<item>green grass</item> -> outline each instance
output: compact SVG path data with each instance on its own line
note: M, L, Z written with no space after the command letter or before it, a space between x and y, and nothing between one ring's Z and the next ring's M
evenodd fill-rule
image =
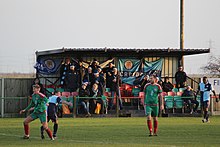
M65 118L59 119L59 124L58 137L56 141L51 141L45 134L46 138L45 140L40 140L40 123L38 119L30 124L31 130L30 140L24 140L20 138L23 136L23 128L22 123L23 119L18 118L6 119L0 119L0 146L17 146L15 147L24 146L51 146L55 147L72 146L101 146L99 147L108 146L118 146L122 147L133 146L199 146L197 147L206 146L220 146L220 117L211 117L211 123L202 124L201 118L196 118L190 117L188 118L177 117L173 118L159 118L159 131L157 137L148 137L145 123L147 119L143 118L79 118L75 119L71 118ZM50 128L52 128L52 123L49 124Z

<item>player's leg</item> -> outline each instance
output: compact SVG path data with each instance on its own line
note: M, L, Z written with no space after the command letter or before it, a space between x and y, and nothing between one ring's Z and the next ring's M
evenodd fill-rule
M209 122L209 116L208 112L209 106L210 105L209 101L205 101L204 104L204 117L203 122Z
M44 128L42 124L40 130L41 134L41 138L44 139L45 139L44 132ZM50 117L48 115L47 117L47 122L51 121L50 120Z
M58 125L58 120L57 118L54 122L53 131L53 137L56 138L57 137Z
M154 136L157 136L158 126L158 121L159 107L157 106L152 106L152 115L154 122Z
M52 131L48 128L47 117L46 118L46 113L43 113L39 115L39 118L45 131L46 131L49 137L53 140L54 140L53 136L52 135Z
M53 137L56 138L57 137L56 133L57 135L58 127L58 117L56 113L54 112L53 116L50 118L53 123L54 123L53 128Z
M30 114L29 117L28 115L26 119L25 119L23 123L24 127L24 131L25 133L23 138L25 139L29 139L30 130L29 125L30 122L34 120L31 116Z
M43 124L40 128L41 136L42 140L43 139L45 138L44 133L44 129Z
M151 107L149 106L145 106L145 114L147 117L147 125L149 132L149 136L153 136L152 128L151 115Z

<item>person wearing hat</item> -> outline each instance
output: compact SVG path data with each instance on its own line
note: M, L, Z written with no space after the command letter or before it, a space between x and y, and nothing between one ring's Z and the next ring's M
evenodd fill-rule
M100 69L99 62L96 60L98 59L93 59L93 62L92 63L89 67L93 68L92 69L93 74L95 71L96 69L97 71L99 67Z
M79 85L80 81L79 76L75 69L75 67L76 66L72 65L70 66L70 70L67 74L65 80L65 88L64 86L65 91L70 92L75 92L79 87Z
M93 76L94 75L92 80L91 85L97 84L98 86L99 92L100 90L101 95L103 95L103 91L104 85L105 84L104 77L100 76L99 72L97 71L99 70L94 70Z
M90 89L91 89L91 84L94 76L92 70L91 66L90 68L89 66L83 78L83 82L88 82L87 88Z
M25 134L24 135L23 139L29 139L30 130L29 125L29 123L33 121L38 118L39 118L43 127L46 131L48 135L51 140L55 140L54 139L52 135L52 131L48 128L47 117L46 108L46 104L47 106L49 105L48 102L49 102L47 98L44 94L40 93L40 86L36 84L37 85L33 85L33 92L32 97L30 103L27 108L24 109L20 111L20 114L27 112L27 111L33 107L34 107L33 113L32 113L25 119L23 123L24 127Z
M100 103L101 107L100 113L102 114L104 109L104 103L102 99L101 98L102 95L98 88L98 84L94 83L92 86L92 88L90 92L90 97L91 97L89 101L90 107L90 113L94 114L95 112L95 110Z
M92 116L91 115L89 112L89 99L85 98L85 97L89 97L90 93L89 89L87 88L88 82L83 82L80 88L79 89L79 97L84 97L84 98L80 98L79 101L79 102L83 109L83 113L84 112L86 117Z

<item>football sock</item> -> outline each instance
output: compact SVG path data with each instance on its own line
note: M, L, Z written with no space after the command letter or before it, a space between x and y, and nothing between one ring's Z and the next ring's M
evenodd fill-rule
M158 120L154 121L154 133L157 133L158 127L158 121L156 121Z
M149 131L152 132L152 125L151 120L147 120L147 123Z
M208 110L205 118L208 122L209 115Z
M52 133L50 129L48 128L46 129L45 129L49 137L52 138Z
M43 135L44 128L43 127L42 125L40 129L41 129L41 135Z
M53 127L53 134L56 134L58 129L58 124L55 123Z
M204 111L204 119L206 119L208 111Z
M24 124L24 129L26 137L27 136L29 135L30 129L28 124Z

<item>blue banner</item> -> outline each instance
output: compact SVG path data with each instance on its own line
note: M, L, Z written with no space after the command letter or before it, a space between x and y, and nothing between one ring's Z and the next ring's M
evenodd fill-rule
M37 71L38 73L45 74L53 74L57 73L57 72L59 69L63 61L63 59L60 59L56 58L56 59L45 57L47 58L39 58L38 57L37 62L34 67Z
M134 85L134 81L135 81L137 77L139 77L144 73L139 72L141 71L141 60L135 59L119 59L118 67L120 74L122 82L123 83L129 84L130 85Z
M118 67L120 74L122 82L130 85L138 85L142 79L143 79L145 75L150 75L154 74L158 76L159 77L161 77L161 72L163 65L163 59L160 59L156 61L151 62L135 59L119 59Z
M161 73L163 65L163 63L164 59L162 57L161 59L154 61L150 62L148 61L144 61L144 65L143 70L145 74L151 75L153 74L159 76L157 77L161 77Z

